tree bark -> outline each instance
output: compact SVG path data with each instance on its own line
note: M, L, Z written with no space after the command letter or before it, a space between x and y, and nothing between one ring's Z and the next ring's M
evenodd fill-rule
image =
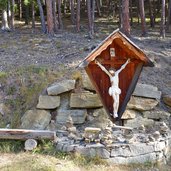
M29 5L27 4L25 4L25 24L28 25L29 25Z
M144 0L139 0L139 6L141 21L142 35L142 36L146 36L147 32L146 25L145 17L144 4Z
M54 25L53 21L52 6L52 1L50 0L46 0L46 4L47 16L47 28L48 28L47 32L51 35L55 34L54 33Z
M153 10L154 12L153 7L152 0L149 0L149 9L150 21L150 25L153 29L155 25L154 15Z
M97 11L100 18L102 14L101 15L100 5L100 1L98 0L96 0L96 3Z
M165 0L162 0L162 7L161 18L161 22L160 35L161 36L164 38L165 38L165 7L166 3Z
M122 28L121 29L125 35L130 36L130 29L129 14L129 1L127 0L122 0Z
M56 133L53 131L40 130L36 130L20 129L0 129L0 139L11 139L22 140L26 140L31 138L36 139L47 139L56 140Z
M130 24L132 27L133 23L133 14L132 7L133 3L132 5L132 0L130 0L130 17L131 19Z
M35 29L35 7L34 0L32 0L32 29Z
M87 0L87 7L88 19L89 33L89 37L92 38L93 38L94 34L94 18L95 4L95 0Z
M74 4L74 0L70 0L70 6L71 14L71 18L72 24L75 24L75 13Z
M46 33L47 31L46 27L44 14L41 2L40 0L37 0L38 5L40 14L41 22L41 28L43 33Z
M21 21L22 17L22 0L19 0L19 18Z
M63 29L62 17L61 10L61 0L58 0L58 17L59 29Z
M171 0L169 0L168 9L168 14L167 19L166 30L169 31L170 31L171 19Z
M12 4L11 13L11 29L14 30L14 20L15 16L14 15L16 14L14 14L15 0L12 0Z
M10 31L10 29L8 25L8 19L7 12L4 8L4 10L2 10L2 25L1 30L6 31Z
M58 24L59 26L58 22L57 17L56 11L57 13L56 6L56 0L52 0L52 8L53 16L54 30L56 33L58 30Z
M76 20L76 24L77 32L81 31L80 30L80 0L77 0L77 11Z

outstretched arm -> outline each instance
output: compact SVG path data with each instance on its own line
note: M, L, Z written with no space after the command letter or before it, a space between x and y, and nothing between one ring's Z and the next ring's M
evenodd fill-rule
M95 61L95 62L101 69L103 71L110 77L111 77L111 75L107 70L101 63L96 60Z
M125 62L126 63L122 65L120 69L115 72L118 74L126 67L129 62L130 64L130 59L129 59Z

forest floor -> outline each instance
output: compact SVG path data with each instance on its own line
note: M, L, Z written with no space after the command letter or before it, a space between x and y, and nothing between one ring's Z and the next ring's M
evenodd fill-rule
M96 21L95 25L96 27L95 39L89 39L86 26L82 26L80 33L76 33L73 25L68 25L64 30L57 33L53 38L43 34L37 29L33 32L31 28L27 27L20 23L16 28L14 32L0 32L0 73L12 72L15 73L16 69L30 67L28 66L45 67L59 74L61 69L66 71L65 75L66 77L71 74L70 70L74 71L76 66L106 37L117 28L116 24L109 22L105 19L101 19ZM160 38L159 33L159 29L155 29L155 31L149 29L148 36L144 37L140 36L141 32L134 29L132 31L131 38L147 55L155 64L154 68L145 67L140 77L139 82L150 84L157 86L163 95L171 93L171 34L167 34L165 39ZM46 156L37 154L23 153L15 154L5 153L0 155L0 170L4 171L17 170L33 171L36 170L64 170L69 171L100 170L108 171L112 170L121 171L127 170L134 171L144 171L146 170L157 171L157 168L127 167L122 167L102 165L103 166L91 165L89 168L78 165L69 160L55 158L54 156ZM10 86L10 80L6 86ZM166 170L170 171L166 166ZM63 77L62 73L60 77Z

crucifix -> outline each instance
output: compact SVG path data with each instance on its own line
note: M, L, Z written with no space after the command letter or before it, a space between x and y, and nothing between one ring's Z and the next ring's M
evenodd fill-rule
M119 87L119 73L126 67L129 62L130 64L130 59L129 59L119 68L121 69L116 70L112 68L112 69L107 70L99 61L95 60L95 63L100 67L102 71L106 73L109 77L111 85L111 86L108 91L109 95L112 96L114 102L113 103L113 114L112 114L114 118L117 118L118 116L119 101L119 97L121 93L121 89Z

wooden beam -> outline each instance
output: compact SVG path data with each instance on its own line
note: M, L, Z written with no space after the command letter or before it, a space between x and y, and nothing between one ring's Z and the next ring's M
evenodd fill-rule
M118 113L119 115L119 120L121 120L122 115L124 112L126 108L126 106L128 102L129 101L132 94L136 86L138 79L143 67L143 63L139 63L139 65L138 65L134 74L134 76L129 87L125 98L120 109Z
M48 139L56 141L56 133L55 131L41 130L34 130L18 129L0 129L0 139L12 139L19 140L36 139Z

